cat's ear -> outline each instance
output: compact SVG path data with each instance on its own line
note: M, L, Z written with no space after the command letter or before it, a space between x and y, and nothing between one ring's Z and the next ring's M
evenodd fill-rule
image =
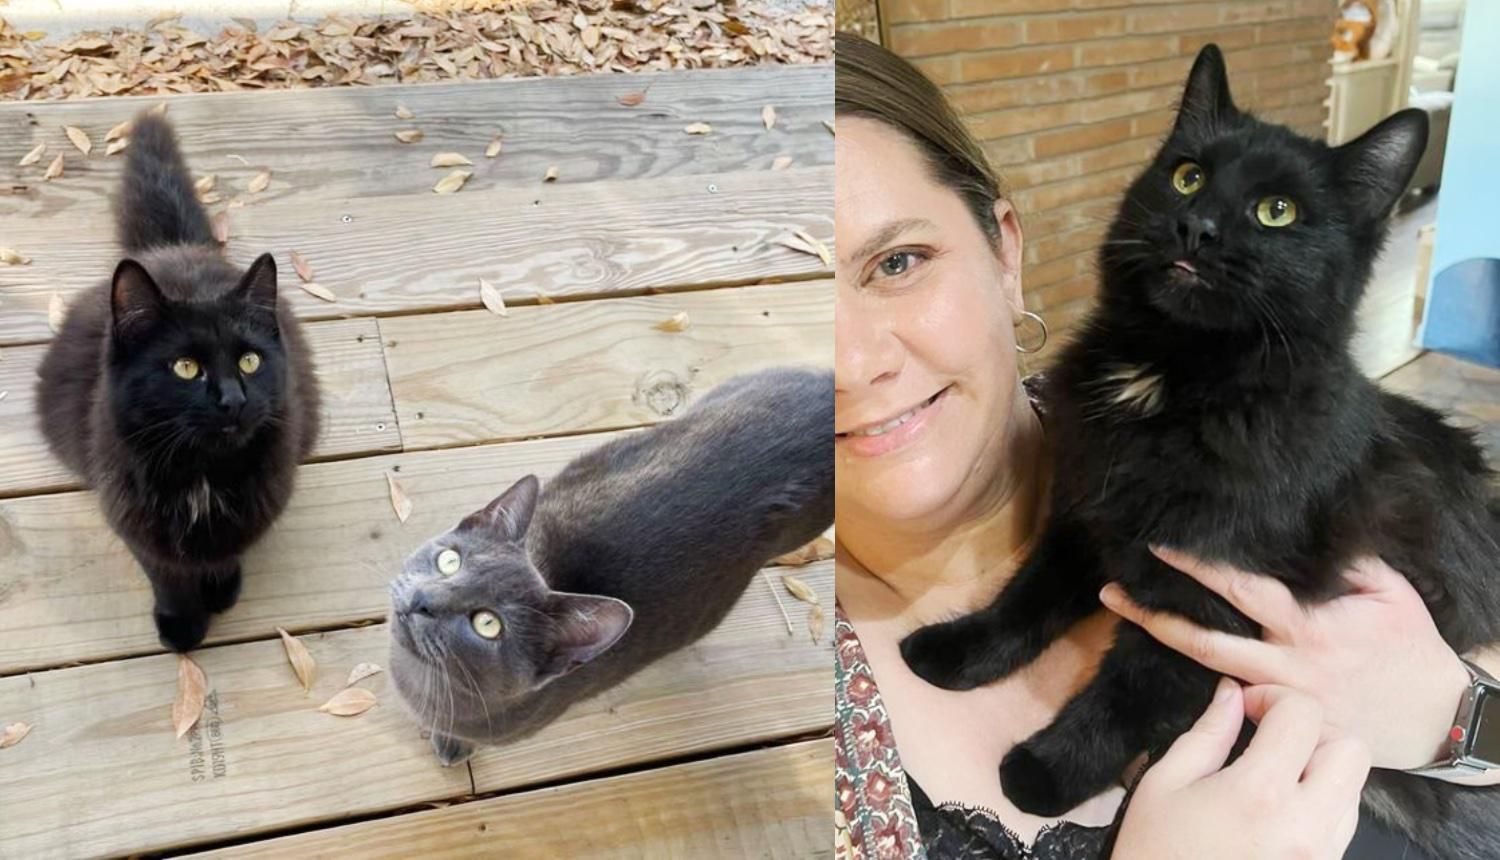
M1176 123L1176 129L1180 129L1187 125L1212 127L1221 118L1233 115L1237 111L1230 94L1227 71L1222 53L1217 45L1210 43L1201 49L1190 71L1182 98Z
M460 524L460 528L484 531L505 541L520 541L525 535L536 507L540 491L540 481L533 475L527 475L483 508L464 518Z
M1334 154L1343 192L1349 196L1355 210L1376 220L1383 219L1405 191L1425 151L1428 134L1428 118L1420 109L1406 109L1390 116L1354 140L1335 149Z
M604 653L621 639L633 621L633 610L624 601L609 597L558 592L553 592L549 597L545 610L553 626L546 654L538 669L537 686L572 671Z
M236 288L236 294L245 302L274 314L277 307L277 268L273 255L265 252L253 262Z
M167 303L155 281L146 269L137 261L126 258L118 264L111 282L111 303L114 331L117 337L127 340L136 335L150 330L164 315Z

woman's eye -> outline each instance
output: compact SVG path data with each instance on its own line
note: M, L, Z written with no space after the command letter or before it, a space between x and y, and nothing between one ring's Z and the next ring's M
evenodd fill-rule
M174 374L181 379L186 380L192 380L198 377L201 369L199 363L194 359L183 357L175 360L171 367Z
M445 576L450 576L457 572L461 566L461 558L458 552L450 548L442 550L437 557L437 567L440 573Z
M909 251L900 251L892 254L883 259L878 266L880 273L888 277L895 277L904 274L916 263L917 255Z
M260 368L262 363L261 357L257 352L250 351L245 353L239 358L238 365L241 372L247 375L255 374Z
M496 614L487 610L481 610L474 613L471 617L471 624L476 633L484 638L492 640L498 638L502 631L502 623Z

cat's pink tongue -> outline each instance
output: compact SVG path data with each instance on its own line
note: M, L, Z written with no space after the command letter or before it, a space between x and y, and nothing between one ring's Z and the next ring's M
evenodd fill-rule
M1175 267L1192 274L1197 274L1196 268L1189 262L1185 260L1178 260L1171 264Z

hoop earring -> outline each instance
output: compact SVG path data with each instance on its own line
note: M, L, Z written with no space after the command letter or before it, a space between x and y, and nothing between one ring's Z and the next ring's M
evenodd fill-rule
M1023 311L1022 316L1023 321L1029 320L1034 322L1040 327L1041 335L1040 341L1030 348L1023 346L1018 336L1016 344L1016 351L1025 354L1032 354L1040 351L1046 344L1049 334L1045 320L1039 315L1030 311ZM1016 327L1019 328L1019 322Z

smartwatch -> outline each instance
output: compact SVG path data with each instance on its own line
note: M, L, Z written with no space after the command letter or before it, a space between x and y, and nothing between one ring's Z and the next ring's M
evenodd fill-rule
M1480 774L1500 768L1500 681L1469 660L1460 658L1470 677L1470 682L1463 695L1449 733L1445 756L1433 764L1405 771L1417 775L1440 779Z

